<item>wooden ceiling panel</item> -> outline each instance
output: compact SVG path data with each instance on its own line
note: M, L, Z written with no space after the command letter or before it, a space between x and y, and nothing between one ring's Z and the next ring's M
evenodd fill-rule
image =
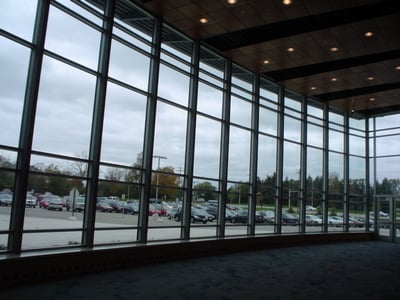
M315 96L319 101L349 112L357 104L357 110L364 115L370 115L389 112L400 108L399 87L400 71L394 68L400 65L400 11L398 0L348 0L344 1L330 0L294 0L291 5L284 5L281 0L238 0L235 5L228 4L226 0L161 0L138 1L145 9L161 17L169 24L194 39L200 39L203 45L219 51L221 55L232 59L235 63L281 84L297 93ZM208 18L208 23L202 24L198 21L202 17ZM373 36L368 38L364 34L368 31L374 32ZM291 46L296 50L290 53L286 50ZM269 60L269 64L264 64L264 60ZM338 79L334 82L330 79L334 77ZM331 51L334 46L338 51Z

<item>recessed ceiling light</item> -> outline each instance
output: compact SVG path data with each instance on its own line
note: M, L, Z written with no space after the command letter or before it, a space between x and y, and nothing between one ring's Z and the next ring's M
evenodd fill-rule
M208 19L203 17L202 19L201 17L200 21L199 19L200 23L204 24L208 23Z
M269 64L269 59L268 61L267 59L262 62L265 64Z
M371 101L375 101L375 99L376 98L372 97L368 99Z
M237 0L227 0L228 5L229 4L233 4L232 5L237 3Z
M292 0L284 0L281 2L285 5L289 5L292 4Z
M400 65L398 66L395 67L396 70L400 70Z
M367 80L371 81L375 79L373 76L371 76L367 78L369 79Z
M313 86L309 89L314 90L316 90L316 88L317 87Z
M332 83L333 82L337 81L337 79L338 78L334 77L332 78L331 79Z
M329 51L334 52L336 52L340 49L336 47L333 47L329 49L331 50Z
M289 52L294 52L295 49L292 47L290 47L286 50Z
M364 35L366 36L364 37L371 37L375 34L373 32L369 31L367 33L366 31Z

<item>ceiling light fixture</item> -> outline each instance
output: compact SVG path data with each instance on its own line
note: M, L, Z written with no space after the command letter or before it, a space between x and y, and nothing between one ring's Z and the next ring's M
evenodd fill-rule
M316 88L317 87L313 86L309 89L314 90L316 90Z
M374 80L374 78L375 77L371 76L369 77L368 78L369 82L370 81Z
M375 99L376 98L372 97L368 99L371 101L375 101Z
M292 47L290 47L286 50L289 52L294 52L295 49Z
M265 64L269 64L269 59L268 61L267 59L262 62Z
M289 5L292 4L292 0L284 0L281 2L285 5Z
M395 67L396 70L400 70L400 65L398 66Z
M334 77L332 78L331 79L332 83L333 82L337 81L337 79L338 78Z
M204 18L200 18L199 22L200 20L200 23L204 24L208 23L208 19L203 17Z
M366 36L364 37L371 37L375 34L373 32L369 31L367 33L366 31L364 35Z
M227 3L232 5L237 3L237 0L227 0Z
M329 51L334 52L336 52L340 49L336 47L333 47L329 49L331 50Z

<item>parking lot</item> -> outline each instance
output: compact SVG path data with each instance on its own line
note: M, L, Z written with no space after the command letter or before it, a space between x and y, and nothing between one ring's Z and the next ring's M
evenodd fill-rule
M27 207L25 213L24 230L38 230L43 232L39 233L25 233L23 239L23 248L28 249L34 249L38 248L60 246L80 243L82 237L82 233L79 229L83 228L83 213L63 210L64 211L52 211L40 208L31 208ZM125 242L135 242L137 234L138 215L134 215L119 213L96 212L96 221L95 226L97 230L95 232L95 244L103 244ZM180 238L180 227L181 223L163 216L153 215L148 218L149 225L148 236L148 241L165 240L172 240ZM215 237L217 228L215 220L206 224L198 223L192 224L191 237ZM247 235L247 226L244 224L236 224L226 223L225 232L225 236ZM0 207L0 230L8 230L9 220L11 207ZM273 224L256 224L256 234L273 234L275 229ZM300 226L294 225L283 225L281 231L285 233L298 232ZM316 232L321 231L321 226L306 226L306 232ZM5 245L7 236L5 235L0 235L0 245ZM342 226L330 227L329 231L343 231ZM46 230L63 230L60 232L45 232ZM381 229L381 234L385 235L384 231L389 229ZM350 230L360 230L356 228Z

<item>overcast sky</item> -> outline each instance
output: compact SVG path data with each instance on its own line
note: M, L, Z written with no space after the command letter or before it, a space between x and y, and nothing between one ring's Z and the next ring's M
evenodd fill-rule
M87 156L89 151L96 78L92 75L46 56L43 61L43 65L36 116L33 149L41 151L76 157ZM127 165L135 164L138 153L142 152L147 97L139 92L110 83L108 87L104 123L102 151L102 161ZM0 145L17 147L20 127L29 52L27 48L0 36L0 121ZM97 68L100 33L51 6L47 36L46 49L94 70ZM168 157L160 161L160 167L171 166L177 171L184 167L187 114L184 110L159 101L157 108L154 154ZM195 175L218 177L220 149L220 122L198 115L197 123L195 157ZM114 40L112 47L109 73L111 77L142 90L146 90L150 63L149 58ZM0 28L31 41L35 1L1 0L0 5ZM231 126L229 179L247 181L249 172L250 131ZM187 77L162 64L160 71L159 96L186 107L188 101L189 81ZM222 116L222 92L203 84L199 84L198 110L218 118ZM272 175L275 167L276 145L272 138L260 138L259 176ZM297 179L300 165L299 145L285 143L284 177ZM246 127L251 126L251 108L237 97L232 100L231 121ZM400 159L397 157L378 161L378 178L398 178ZM322 157L318 151L308 158L307 174L313 177L322 175ZM286 117L285 137L300 142L300 122ZM399 155L396 137L384 140L384 146L378 145L378 154ZM262 115L260 129L268 133L276 132L276 116ZM314 146L322 147L322 131L309 129L308 142ZM331 131L330 146L339 150L343 148L342 135ZM350 143L352 153L364 155L362 139L353 139ZM352 176L361 177L364 171L356 161L351 160ZM339 160L334 159L329 163L333 171L344 172ZM15 160L15 153L0 150L0 154ZM391 126L400 126L399 117L390 117ZM39 162L41 158L33 157L33 163ZM159 160L155 159L153 163L155 169Z

